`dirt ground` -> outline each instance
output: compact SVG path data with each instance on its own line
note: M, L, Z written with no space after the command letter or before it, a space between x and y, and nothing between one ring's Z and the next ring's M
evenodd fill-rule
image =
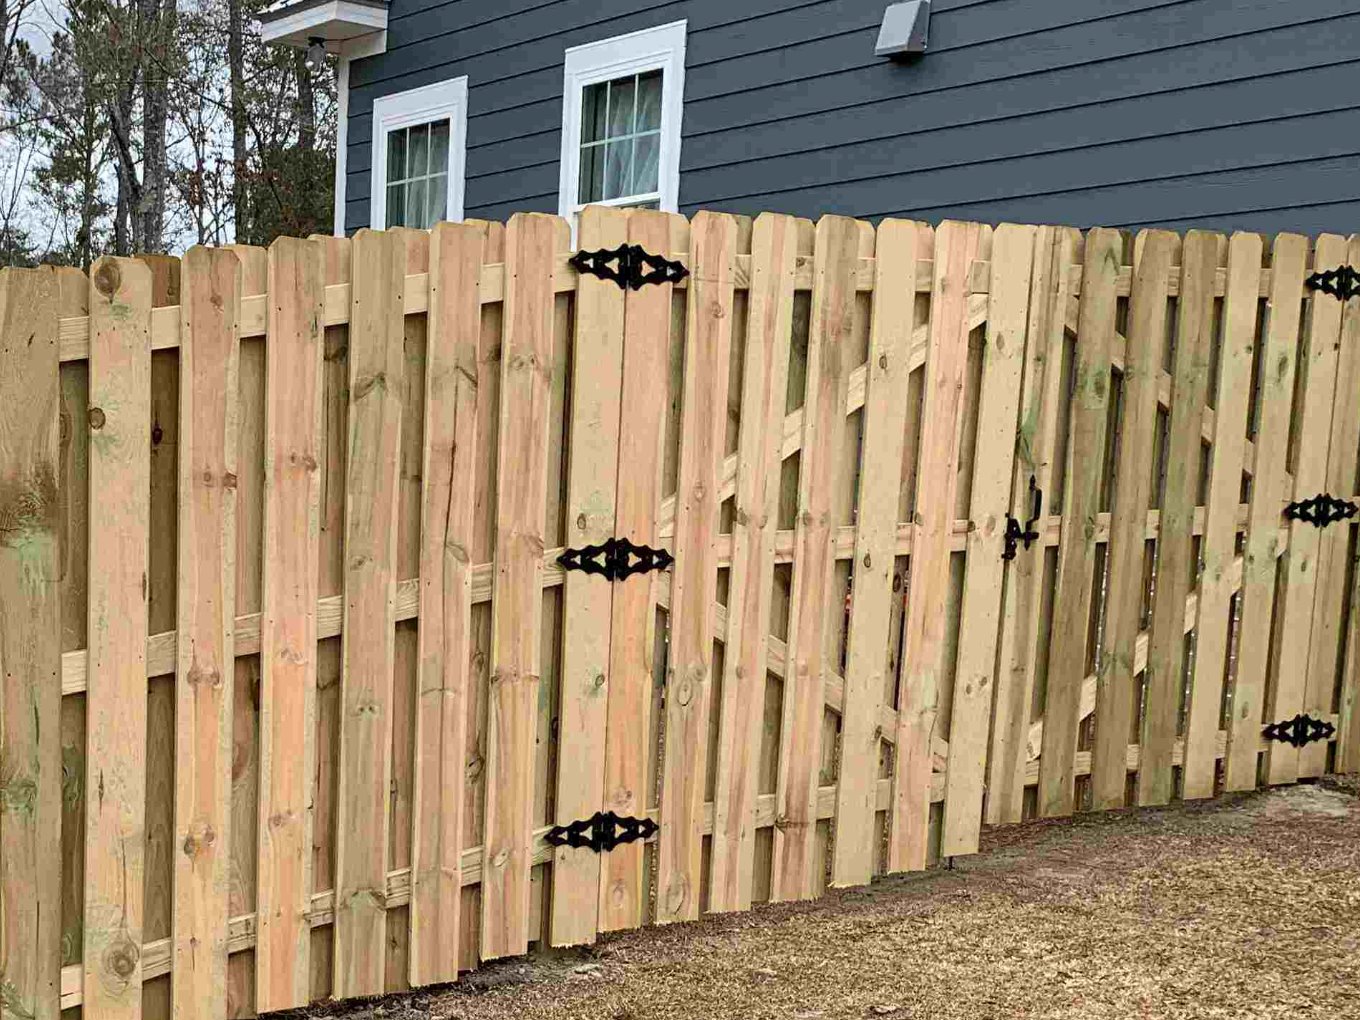
M906 1020L984 1020L988 1018L1360 1018L1360 776L1187 806L1099 815L1002 829L986 835L982 855L957 859L955 868L882 880L867 889L836 891L813 903L759 907L749 914L708 917L701 922L609 936L593 948L490 964L449 989L335 1008L328 1016L395 1020L525 1018L587 1020L648 1020L664 1018L851 1018L883 1016Z

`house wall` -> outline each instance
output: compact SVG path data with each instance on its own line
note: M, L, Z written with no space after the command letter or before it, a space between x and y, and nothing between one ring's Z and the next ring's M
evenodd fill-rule
M351 68L346 225L350 230L368 224L371 110L374 97L466 73L470 86L465 210L467 217L504 218L518 210L556 211L564 48L677 20L689 20L680 191L681 209L911 217L1260 230L1360 230L1360 0L934 0L928 53L905 64L874 56L873 48L886 0L482 0L392 0L386 54L355 61Z

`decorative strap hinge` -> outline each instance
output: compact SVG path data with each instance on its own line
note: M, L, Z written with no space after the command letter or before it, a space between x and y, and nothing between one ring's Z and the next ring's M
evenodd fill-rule
M1267 739L1289 744L1296 748L1300 748L1312 742L1329 740L1335 733L1335 726L1330 722L1313 718L1306 714L1300 714L1289 720L1268 724L1263 731L1263 736Z
M579 272L615 282L623 289L637 290L648 284L676 283L686 278L690 273L682 263L649 253L639 245L626 244L614 249L580 250L568 262Z
M1017 553L1017 544L1022 544L1027 551L1040 536L1035 526L1041 516L1042 492L1037 486L1033 474L1030 479L1031 515L1023 525L1012 515L1007 514L1002 559L1008 561L1014 559Z
M1345 301L1360 293L1360 273L1347 264L1333 269L1314 273L1306 279L1305 284L1308 289L1324 292Z
M556 826L550 829L545 837L547 843L554 846L567 846L577 848L587 848L597 853L607 852L622 844L646 839L658 831L658 825L650 819L616 815L612 812L597 812L589 818L576 821L565 826Z
M1353 502L1331 496L1329 493L1323 493L1308 499L1289 503L1284 510L1284 517L1313 524L1316 528L1324 528L1331 524L1356 516L1360 511L1360 506Z
M635 574L656 570L664 570L674 562L669 551L632 544L628 539L611 538L601 544L566 550L556 560L566 570L580 570L590 574L598 574L610 581L621 581Z

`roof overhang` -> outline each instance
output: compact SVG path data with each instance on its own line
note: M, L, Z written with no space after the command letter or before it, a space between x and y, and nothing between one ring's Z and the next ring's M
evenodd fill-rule
M283 0L272 5L258 15L262 24L261 37L265 43L307 47L313 39L328 43L327 49L336 49L345 42L375 33L385 32L388 20L388 0Z

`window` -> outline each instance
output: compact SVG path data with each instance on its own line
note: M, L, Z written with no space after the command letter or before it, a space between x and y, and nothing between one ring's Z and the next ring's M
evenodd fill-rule
M675 23L570 49L566 53L560 200L560 213L571 221L587 203L677 210L686 22Z
M462 219L465 149L467 81L466 77L375 99L373 114L373 172L370 222L375 229L400 226L426 228L441 220Z

